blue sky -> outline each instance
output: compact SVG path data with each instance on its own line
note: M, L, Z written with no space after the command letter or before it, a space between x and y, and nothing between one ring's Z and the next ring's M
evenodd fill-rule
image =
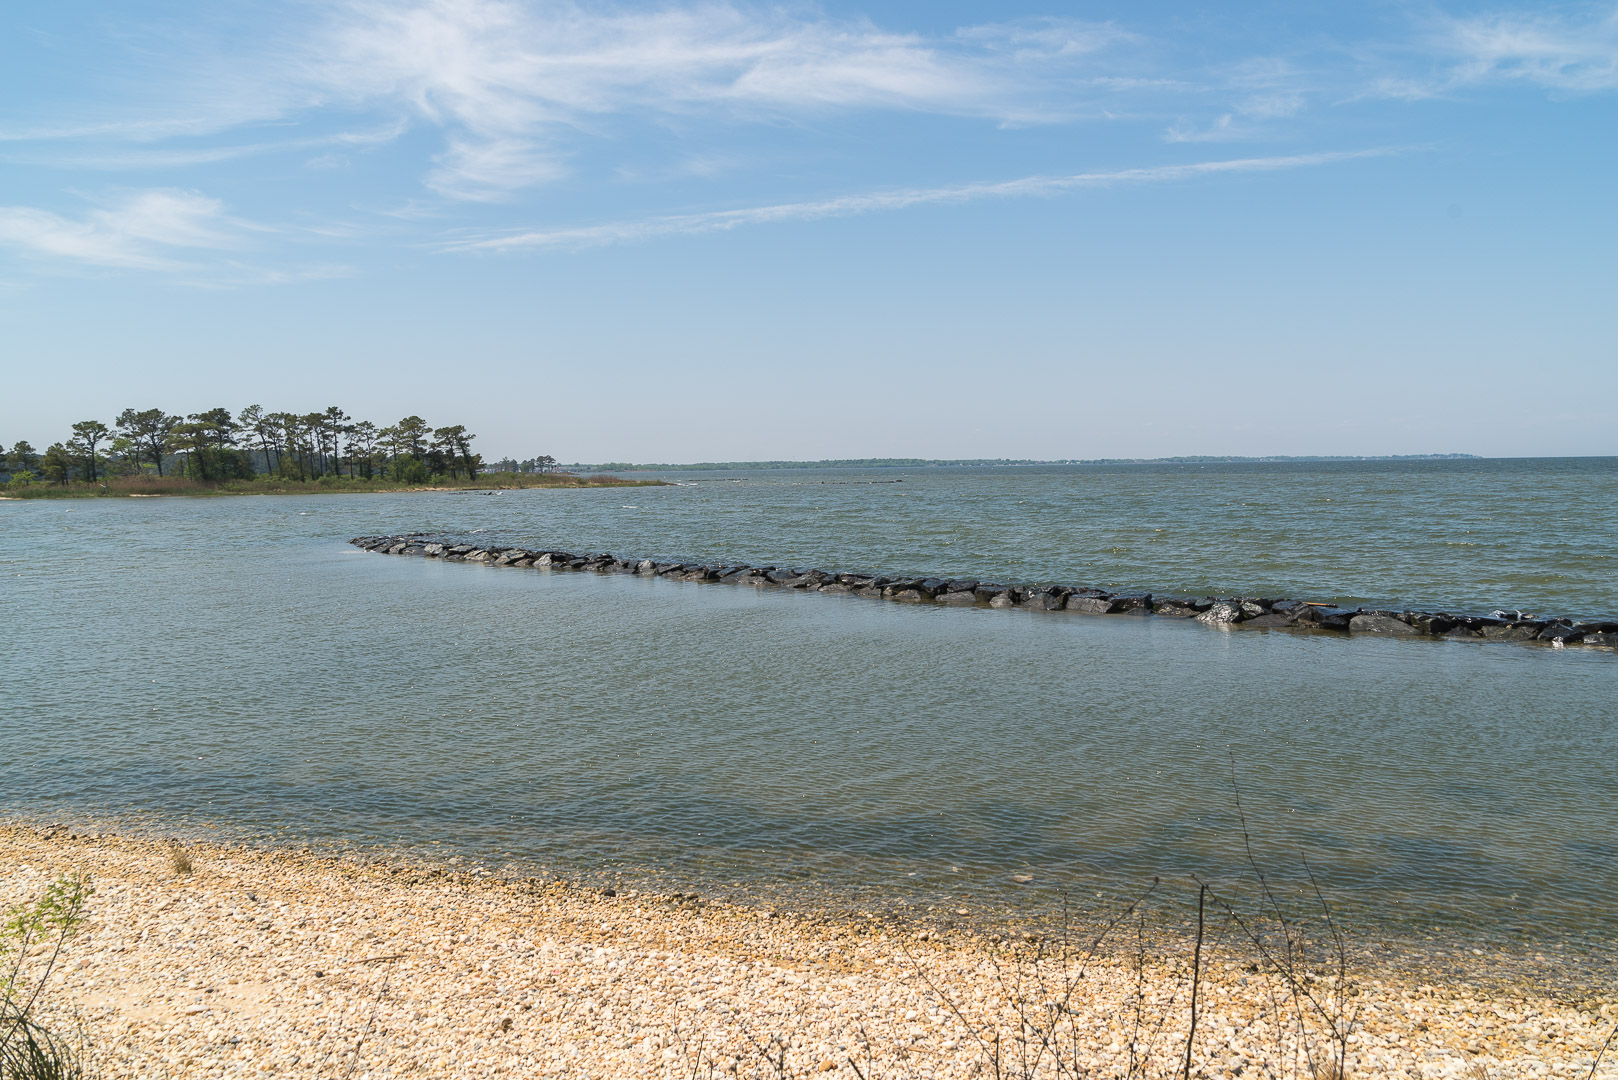
M1618 4L986 4L955 2L611 5L485 0L202 3L8 3L0 33L0 441L56 442L72 421L135 408L343 408L384 423L408 413L472 428L485 455L550 453L565 460L677 460L875 456L1068 457L1294 453L1618 454Z

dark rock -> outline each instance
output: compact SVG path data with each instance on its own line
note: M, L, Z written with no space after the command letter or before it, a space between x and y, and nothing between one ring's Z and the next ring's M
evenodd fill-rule
M1301 625L1312 625L1321 629L1345 632L1349 631L1352 620L1359 615L1368 613L1360 609L1347 609L1309 603L1304 610L1296 613L1295 623Z
M1284 599L1270 603L1270 610L1275 613L1290 614L1295 614L1307 606L1303 601Z
M955 590L939 593L935 598L936 602L950 604L974 604L978 602L978 598L974 591L968 590Z
M1286 628L1296 626L1298 621L1286 612L1273 612L1246 619L1238 624L1242 629L1255 628Z
M1463 616L1456 617L1456 621L1478 630L1488 627L1509 625L1510 621L1490 616Z
M963 591L970 592L975 591L978 584L977 580L965 579L951 579L946 582L945 592L956 592Z
M1579 645L1613 648L1618 649L1618 632L1599 632L1591 634L1587 634L1579 641Z
M1240 604L1230 601L1219 601L1214 603L1204 612L1196 616L1197 621L1212 625L1227 625L1241 621L1244 616Z
M921 581L917 587L920 591L924 592L930 597L936 596L939 593L945 591L947 583L944 579L936 578L926 578Z
M1108 614L1115 610L1114 606L1115 598L1105 595L1087 595L1076 593L1068 597L1066 610L1085 614Z
M767 580L774 584L786 584L800 576L797 572L785 569L769 570L764 576Z
M1380 612L1369 612L1352 616L1349 622L1350 633L1363 634L1378 634L1392 636L1419 636L1420 631L1403 621L1389 614Z
M1406 612L1405 616L1407 621L1419 632L1436 636L1447 634L1454 624L1452 620L1443 615L1414 612Z
M1003 589L991 596L988 602L992 608L1010 608L1016 606L1017 601L1013 590Z
M989 603L996 597L1005 592L1004 587L989 583L979 583L973 591L979 602Z
M658 563L655 568L655 574L658 576L666 576L685 570L685 564L679 563Z
M850 594L855 590L851 586L838 582L833 582L819 587L818 591L822 593L838 595L846 595Z
M1250 600L1242 600L1239 605L1243 614L1246 619L1256 618L1267 613L1267 609L1262 601Z
M1538 640L1568 644L1580 640L1584 635L1584 631L1573 625L1553 622L1542 630L1538 636Z
M1048 588L1042 595L1030 599L1029 606L1035 607L1049 611L1064 610L1072 590L1058 587Z
M1546 624L1536 621L1530 621L1484 627L1481 634L1486 640L1501 641L1525 641L1535 639L1544 628Z
M1194 618L1198 613L1197 609L1184 601L1172 600L1155 603L1152 613L1172 618ZM1073 601L1070 600L1070 608Z
M921 603L930 601L931 597L918 589L896 589L891 586L883 591L883 595L892 601L907 603Z
M448 549L449 553L464 556L470 553L476 549L471 545L462 544L456 545Z

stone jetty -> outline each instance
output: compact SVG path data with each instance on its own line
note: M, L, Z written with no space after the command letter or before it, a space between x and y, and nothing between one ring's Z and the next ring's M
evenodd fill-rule
M1555 647L1578 646L1618 649L1618 621L1584 621L1499 610L1484 614L1339 607L1332 604L1277 598L1172 596L1141 592L1116 593L1093 587L1056 584L1002 584L972 579L864 574L799 567L677 562L498 545L487 547L419 534L356 537L349 542L368 551L510 567L649 576L696 583L720 583L874 598L903 603L975 606L1098 615L1150 616L1185 619L1220 628L1289 630L1395 637L1420 637L1537 643Z

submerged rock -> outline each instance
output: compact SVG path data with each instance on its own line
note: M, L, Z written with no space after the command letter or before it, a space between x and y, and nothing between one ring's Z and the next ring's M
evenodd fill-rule
M1349 620L1349 629L1351 633L1360 634L1365 633L1395 636L1415 636L1420 634L1419 630L1407 623L1389 614L1372 612L1355 615Z
M1545 624L1541 622L1531 621L1484 627L1481 634L1486 640L1501 641L1526 641L1535 639L1544 628Z

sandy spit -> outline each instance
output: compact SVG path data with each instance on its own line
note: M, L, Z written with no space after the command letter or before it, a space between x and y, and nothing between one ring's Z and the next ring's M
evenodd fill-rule
M817 919L634 892L619 895L479 871L191 844L192 872L177 871L169 848L154 841L0 825L0 906L28 900L61 873L88 873L96 886L88 924L68 946L54 979L49 1014L59 1030L81 1029L97 1074L108 1077L843 1077L1127 1076L1133 1050L1141 1076L1181 1076L1189 1011L1185 963L1103 955L1064 990L1060 962L1030 960L1037 945L846 918ZM1618 1018L1618 996L1563 1003L1523 992L1461 990L1390 977L1357 979L1347 1000L1356 1020L1348 1045L1350 1077L1586 1077ZM1213 951L1203 966L1192 1077L1311 1076L1294 1023L1276 1019L1277 984L1236 957ZM1018 1021L1018 1000L1025 1016L1063 1035L1062 1061L1084 1069L1057 1074L1048 1049L1036 1074L1018 1064L1031 1044ZM1323 1061L1322 1028L1316 1023L1306 1046ZM1611 1048L1595 1075L1618 1078ZM987 1065L996 1032L1001 1072Z

